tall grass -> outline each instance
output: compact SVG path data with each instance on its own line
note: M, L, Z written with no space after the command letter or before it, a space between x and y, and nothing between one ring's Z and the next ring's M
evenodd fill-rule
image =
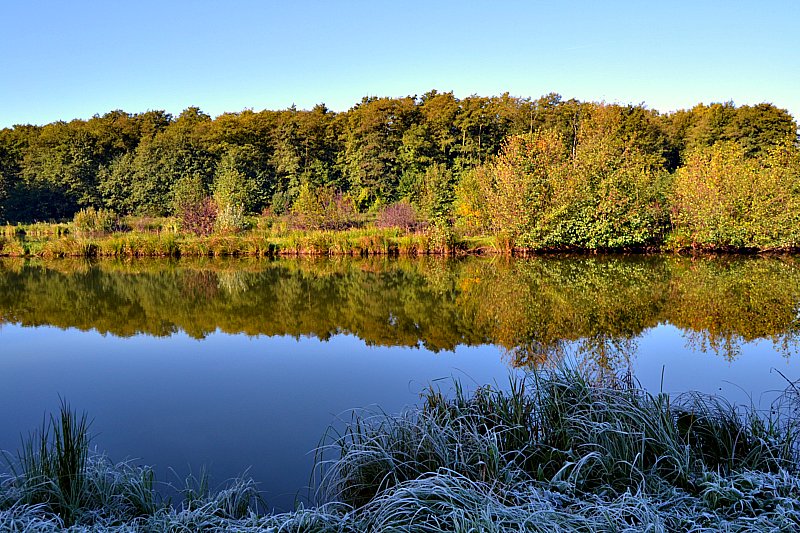
M88 421L85 414L79 417L71 410L66 402L62 401L59 417L52 415L44 422L40 431L32 433L23 443L18 457L20 470L17 477L24 485L27 504L46 504L55 512L70 520L83 504L82 498L86 492L86 468L89 448Z
M155 512L157 496L154 491L154 478L152 470L123 463L113 464L103 455L90 453L89 423L86 414L79 415L71 410L67 401L62 401L58 415L52 415L44 421L41 429L24 438L16 461L9 461L12 477L2 485L7 506L10 493L17 496L11 508L37 509L53 515L66 525L88 521L93 523L105 515L130 518Z
M93 206L79 210L73 217L73 225L77 233L88 234L109 233L119 226L118 216L112 211L105 209L95 209Z
M199 257L245 256L262 257L312 255L323 256L346 255L354 256L447 255L469 251L466 242L458 239L450 232L434 228L415 233L406 233L396 229L355 229L345 230L320 230L265 232L257 230L235 234L190 235L171 232L145 232L133 231L106 233L86 231L46 236L34 241L21 237L0 237L0 256L89 257Z

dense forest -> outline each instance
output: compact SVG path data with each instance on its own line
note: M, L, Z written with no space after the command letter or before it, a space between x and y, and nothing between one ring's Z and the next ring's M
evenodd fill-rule
M249 215L288 216L300 228L337 229L370 223L408 227L442 226L465 235L493 235L504 248L630 248L663 243L765 248L796 247L800 242L800 154L795 120L787 111L767 103L747 107L718 102L662 115L641 105L622 105L565 100L555 93L536 99L509 96L460 98L433 90L420 97L387 98L367 97L347 111L334 112L319 104L314 109L228 113L214 119L193 106L175 117L161 110L135 114L120 111L41 126L21 125L0 130L0 220L15 222L68 220L85 208L108 210L116 215L176 216L190 232L209 232L216 228L240 229Z

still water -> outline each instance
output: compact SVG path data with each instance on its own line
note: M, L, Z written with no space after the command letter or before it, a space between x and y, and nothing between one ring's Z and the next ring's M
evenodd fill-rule
M175 483L205 467L215 484L246 471L259 482L268 503L279 509L290 509L296 501L306 501L315 450L327 428L347 421L351 408L372 408L394 413L418 401L419 393L432 383L446 390L454 376L469 389L487 383L505 384L509 374L567 359L593 373L630 371L648 390L672 392L698 390L764 406L791 380L799 380L800 262L793 258L552 257L523 260L472 258L453 260L436 259L214 260L110 262L0 260L0 449L15 451L22 435L40 426L45 412L55 411L61 396L93 419L94 444L117 461L128 458L154 466L159 479Z

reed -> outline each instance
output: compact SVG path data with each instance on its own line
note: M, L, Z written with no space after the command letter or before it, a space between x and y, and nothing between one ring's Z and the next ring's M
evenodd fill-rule
M324 256L345 255L356 256L421 255L425 254L448 255L458 252L480 251L448 234L432 233L430 229L417 233L406 233L396 229L356 228L348 230L266 231L256 230L234 234L214 234L202 236L165 231L161 232L139 231L98 232L84 231L42 234L37 239L29 239L24 233L0 237L0 256L39 256L51 258L78 257L205 257L245 256L260 257L311 255Z
M18 466L12 465L12 470L23 494L25 504L45 504L54 512L63 517L67 523L71 523L78 512L85 505L86 483L86 469L89 445L88 428L88 421L85 414L80 417L70 410L66 402L62 401L59 417L52 415L44 422L40 431L32 433L23 441L21 450L18 454Z

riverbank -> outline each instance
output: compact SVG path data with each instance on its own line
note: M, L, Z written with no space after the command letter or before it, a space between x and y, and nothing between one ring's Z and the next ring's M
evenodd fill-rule
M583 375L569 370L532 374L503 390L485 387L468 396L457 383L448 400L439 390L429 390L419 406L400 415L356 414L344 434L329 437L318 453L317 496L321 505L273 515L250 479L238 479L216 493L196 479L179 489L185 501L173 506L158 493L151 469L127 463L114 465L106 457L89 454L85 420L63 406L60 416L52 417L49 435L32 437L21 451L15 473L0 482L0 530L59 531L71 525L74 531L179 531L220 530L255 531L609 531L638 530L744 531L793 530L800 527L800 482L798 463L798 391L793 383L767 413L732 406L718 398L690 394L677 398L648 394L625 379Z
M19 235L0 237L0 256L17 257L221 257L227 256L262 257L313 255L385 256L390 255L453 255L463 253L479 254L495 251L493 239L486 237L456 238L449 233L433 230L417 232L407 232L397 229L352 229L340 231L307 231L265 232L251 231L234 234L216 234L201 236L168 231L160 232L140 232L136 231L89 235L66 231L39 234L30 238Z
M358 256L489 255L526 256L557 253L595 254L600 253L727 253L751 255L761 253L797 253L796 247L763 248L677 244L673 240L659 246L607 249L571 247L559 248L529 248L513 246L494 235L464 236L449 230L434 227L419 231L408 231L398 228L359 228L344 230L297 230L275 231L248 230L239 233L200 235L186 234L174 230L157 228L153 231L124 231L109 233L84 233L76 231L68 224L38 224L27 226L4 226L0 232L0 257L36 257L53 258L76 257L108 257L123 258L146 257L246 257L313 256Z

